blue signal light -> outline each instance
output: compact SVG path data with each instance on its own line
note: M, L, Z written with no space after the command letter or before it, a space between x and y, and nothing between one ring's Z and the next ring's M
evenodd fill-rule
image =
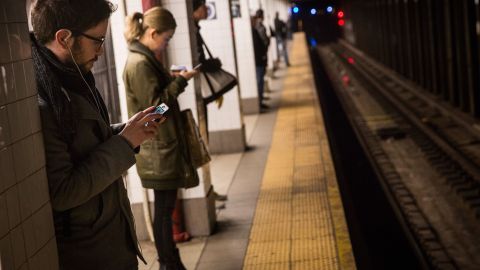
M299 13L300 10L299 7L295 6L296 7L293 7L292 11L294 11L292 12L296 14Z
M326 10L328 13L332 13L333 11L333 7L332 6L328 6L326 9Z
M313 16L314 15L317 13L317 10L313 8L310 10L310 12Z

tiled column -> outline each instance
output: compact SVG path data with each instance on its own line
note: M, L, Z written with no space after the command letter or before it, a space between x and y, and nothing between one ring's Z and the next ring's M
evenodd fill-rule
M132 14L135 12L142 12L142 0L131 0L127 1L117 0L110 1L116 5L117 5L117 9L112 15L110 19L114 51L115 62L117 67L116 72L117 78L123 78L123 71L128 53L127 44L124 38L125 20L125 14ZM135 166L131 167L126 174L128 194L136 224L136 229L137 237L141 240L148 239L148 235L142 205L144 198L144 190L143 188ZM128 116L126 98L125 87L122 79L117 79L118 85L119 97L122 120L124 122L128 120ZM149 192L148 204L153 208L153 192ZM125 2L128 6L123 6Z
M196 187L183 190L181 195L182 199L186 228L189 233L194 236L204 236L212 233L216 219L215 205L210 177L209 164L198 170L200 178L200 184ZM162 0L163 6L172 12L175 17L177 24L177 28L173 37L170 41L168 49L168 64L184 65L192 67L194 63L193 59L197 59L195 27L192 16L193 10L192 0ZM190 108L199 124L198 117L204 117L204 110L199 79L190 80L185 92L180 95L179 102L182 109Z
M52 210L49 200L48 187L45 166L45 158L33 68L28 30L25 1L5 0L0 2L0 269L58 269L57 248L54 233Z
M255 62L251 26L248 0L240 0L241 16L233 19L234 25L236 47L236 51L238 72L238 76L240 87L242 110L244 114L254 114L259 112L259 108L258 93L256 81Z
M238 87L236 87L224 95L223 105L219 110L214 102L209 104L208 109L209 145L212 153L223 153L240 152L244 150L246 145L244 128L240 105L240 97ZM233 38L232 25L232 21L230 9L230 1L220 0L208 0L207 4L213 3L216 7L216 19L210 20L202 20L200 23L202 37L208 46L214 57L218 57L222 62L222 68L237 76L237 68L235 52L235 42Z

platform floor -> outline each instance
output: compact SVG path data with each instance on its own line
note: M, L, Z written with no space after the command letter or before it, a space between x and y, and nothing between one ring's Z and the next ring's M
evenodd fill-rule
M270 111L256 116L245 117L249 150L238 154L215 156L212 161L212 182L219 193L228 194L228 199L223 205L217 204L217 228L214 234L208 237L194 239L190 242L179 244L182 260L188 269L356 269L354 259L339 193L322 116L316 99L315 86L305 38L303 34L295 34L290 55L292 66L278 71L270 82ZM140 269L158 269L155 250L152 243L142 241L142 247L149 265L140 264Z

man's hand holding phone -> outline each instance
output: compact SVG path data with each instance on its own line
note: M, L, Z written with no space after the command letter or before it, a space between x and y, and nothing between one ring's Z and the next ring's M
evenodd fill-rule
M157 133L157 128L166 118L162 114L153 113L156 108L152 106L143 111L139 112L130 118L127 122L123 130L118 134L122 136L135 148L137 147L145 141L154 137Z

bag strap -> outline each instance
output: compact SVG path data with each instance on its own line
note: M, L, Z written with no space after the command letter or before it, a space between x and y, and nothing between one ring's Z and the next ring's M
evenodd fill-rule
M215 58L213 57L211 52L208 47L204 41L204 40L200 33L198 33L198 37L199 37L203 47L205 47L210 58L211 59Z

